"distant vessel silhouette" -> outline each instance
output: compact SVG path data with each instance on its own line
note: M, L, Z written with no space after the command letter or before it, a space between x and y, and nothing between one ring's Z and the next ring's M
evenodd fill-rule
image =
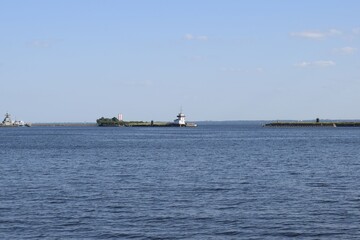
M183 127L197 127L197 124L195 123L186 123L185 118L186 117L184 113L183 114L181 110L180 112L177 116L177 119L175 119L173 124L176 126Z
M11 116L8 112L7 114L6 112L4 120L0 123L0 127L21 127L25 126L29 127L32 125L29 123L25 123L22 121L12 121Z

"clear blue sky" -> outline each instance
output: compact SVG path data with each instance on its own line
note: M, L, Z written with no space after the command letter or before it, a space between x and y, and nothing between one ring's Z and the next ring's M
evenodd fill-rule
M306 0L302 1L258 0L184 0L180 1L158 0L51 0L0 0L0 115L8 111L19 120L34 122L55 122L94 121L101 116L112 117L121 112L126 120L173 120L182 107L189 120L252 120L329 118L334 119L360 119L360 0Z

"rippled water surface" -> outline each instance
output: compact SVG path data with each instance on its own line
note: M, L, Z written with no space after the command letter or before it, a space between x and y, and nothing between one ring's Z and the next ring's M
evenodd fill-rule
M262 128L259 124L238 125L201 125L197 128L60 128L43 127L23 128L0 128L0 239L209 239L360 239L360 128Z

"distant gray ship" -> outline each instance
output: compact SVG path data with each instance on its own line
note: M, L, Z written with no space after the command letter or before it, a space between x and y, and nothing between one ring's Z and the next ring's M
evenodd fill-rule
M22 127L27 126L25 127L29 127L32 125L29 123L25 123L22 121L12 121L11 116L8 112L7 114L6 112L4 120L0 123L0 127Z

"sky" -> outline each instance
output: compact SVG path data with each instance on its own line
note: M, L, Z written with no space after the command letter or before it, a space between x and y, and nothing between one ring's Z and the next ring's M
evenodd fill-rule
M360 119L359 105L360 99L360 0L296 0L292 1L276 0L151 0L0 0L0 114L10 113L14 118L28 122L92 122L101 117L113 117L122 112L124 120L161 121L173 121L181 108L189 120L267 120L290 119L298 120L313 119Z

